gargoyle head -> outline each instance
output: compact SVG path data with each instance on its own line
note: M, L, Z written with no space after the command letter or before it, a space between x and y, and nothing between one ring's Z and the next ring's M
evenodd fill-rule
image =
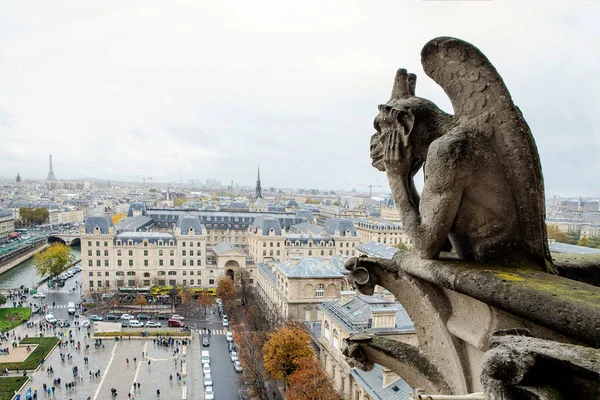
M415 96L416 82L416 75L407 73L406 69L399 69L396 75L390 100L385 104L379 105L379 112L374 121L374 127L376 131L371 137L370 146L370 153L373 166L381 171L385 171L386 153L386 144L393 133L401 142L401 159L393 162L400 162L405 166L404 170L412 170L420 168L425 159L429 145L435 138L439 137L438 132L434 132L438 115L444 114L436 105L428 100Z

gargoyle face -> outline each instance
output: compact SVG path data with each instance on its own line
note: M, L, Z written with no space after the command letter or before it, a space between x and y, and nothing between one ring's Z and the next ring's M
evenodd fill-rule
M380 132L376 132L371 136L370 143L370 154L372 161L372 166L381 171L385 171L385 166L383 160L384 153L383 152L382 135Z

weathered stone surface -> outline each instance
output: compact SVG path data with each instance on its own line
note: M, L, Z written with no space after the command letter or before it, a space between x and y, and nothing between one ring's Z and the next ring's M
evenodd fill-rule
M424 71L445 90L453 104L455 115L445 113L429 100L415 96L416 76L401 68L397 73L390 100L379 108L379 113L374 122L376 131L371 140L371 154L373 167L386 172L405 229L422 258L436 259L449 238L457 254L464 260L487 261L507 257L529 261L545 270L553 271L546 235L543 179L540 161L532 134L497 71L485 56L473 45L455 38L441 37L426 43L421 55ZM420 199L415 189L413 177L423 164L425 169L425 185Z

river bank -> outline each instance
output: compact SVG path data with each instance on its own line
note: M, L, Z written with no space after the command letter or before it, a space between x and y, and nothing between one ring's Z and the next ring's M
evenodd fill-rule
M18 265L32 258L36 254L44 250L51 245L47 243L43 244L40 244L40 246L33 248L27 252L15 257L4 263L0 267L0 276Z

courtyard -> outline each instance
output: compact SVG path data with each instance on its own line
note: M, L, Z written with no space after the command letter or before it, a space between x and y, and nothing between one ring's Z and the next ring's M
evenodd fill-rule
M166 346L155 343L152 339L127 339L116 341L112 339L102 339L102 344L96 344L96 339L74 332L73 339L75 343L56 348L20 392L22 400L30 387L33 394L37 389L37 398L70 399L111 399L111 388L117 389L117 398L128 398L128 393L134 398L146 399L157 398L157 390L160 390L160 399L180 399L187 384L185 378L177 380L177 373L182 374L185 361L183 346L176 343ZM44 384L49 388L55 387L54 395L44 392ZM81 342L81 349L77 350L77 341ZM73 371L74 366L79 370L76 376ZM52 383L57 379L61 379L61 384ZM54 373L46 372L50 366ZM179 346L179 355L174 353ZM88 350L84 349L86 344L90 345ZM136 390L132 389L136 381ZM88 357L88 364L83 360ZM173 379L168 379L171 374Z

